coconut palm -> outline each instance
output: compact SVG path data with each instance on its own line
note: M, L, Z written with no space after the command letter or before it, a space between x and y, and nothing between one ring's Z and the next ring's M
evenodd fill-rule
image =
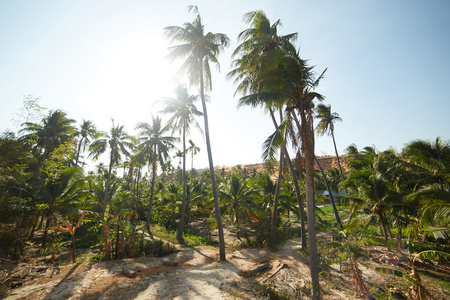
M344 176L340 162L339 155L338 153L334 135L334 123L338 121L343 121L339 116L339 114L335 112L331 112L331 105L318 104L316 110L316 117L319 121L316 128L318 135L324 135L326 134L331 136L333 140L333 143L342 180L345 180Z
M225 200L227 204L227 209L229 210L229 214L233 223L237 228L237 238L240 239L241 230L240 226L242 225L243 221L250 212L254 204L253 199L256 194L253 188L250 187L246 179L241 177L237 172L233 172L228 180L226 180L219 186L219 190L221 195Z
M422 208L417 211L420 223L423 228L427 228L436 232L439 231L450 235L450 225L448 221L450 214L450 144L437 137L434 142L419 140L414 141L408 144L402 151L402 155L409 163L408 168L413 171L415 175L410 184L414 185L414 189L407 198L408 205L415 205Z
M95 138L97 134L97 130L95 126L92 121L89 120L87 121L83 119L83 121L79 129L79 130L76 131L76 135L80 136L81 137L79 141L78 142L78 147L77 154L75 160L75 165L79 165L78 164L80 153L85 151L87 146L89 146L91 139Z
M28 133L21 138L33 145L34 145L35 149L43 151L42 156L42 163L46 160L49 154L64 143L69 141L72 137L74 130L73 124L75 120L67 118L67 114L61 110L57 110L55 111L50 111L48 115L42 120L41 124L26 122L22 124L24 128L19 132L24 133Z
M322 100L323 96L314 91L323 75L325 71L315 80L313 73L313 68L308 66L305 60L301 59L298 52L294 53L279 52L276 56L272 58L272 66L268 67L255 78L255 83L259 88L259 92L251 94L241 98L241 102L256 103L261 100L266 102L281 101L287 104L286 109L287 113L295 117L299 116L298 134L301 141L301 151L304 157L305 165L306 196L307 200L308 226L308 235L310 250L310 265L314 299L320 299L320 290L318 276L319 271L318 267L319 259L317 253L317 247L315 229L315 208L314 185L314 138L313 115L314 99ZM295 141L296 136L292 136L293 140Z
M111 177L114 167L120 163L123 155L129 156L130 154L129 150L133 148L135 144L135 139L129 135L124 130L124 125L115 125L112 119L112 126L109 133L100 133L95 141L93 141L90 146L91 155L95 161L96 160L109 149L109 164L103 202L101 221L104 222L106 209Z
M220 33L213 33L209 32L205 34L204 27L200 15L196 6L190 6L188 11L193 11L195 17L192 23L188 22L184 23L183 26L170 26L165 28L166 35L170 38L172 43L176 42L180 42L181 44L171 47L171 51L168 57L174 59L187 57L182 66L180 71L186 72L189 78L190 84L199 85L200 97L201 97L205 128L205 133L208 156L215 207L215 211L219 236L220 260L226 260L225 251L225 243L223 233L223 229L220 214L220 208L215 177L211 146L207 111L205 95L205 89L212 89L211 76L209 62L211 61L218 65L217 56L224 47L228 45L229 41L228 37L224 34Z
M414 172L420 175L419 181L417 184L421 185L437 183L446 184L450 184L450 145L448 142L444 141L438 137L434 142L419 140L411 142L403 149L402 154L412 165L410 165Z
M192 140L188 140L189 144L189 146L186 150L187 152L191 152L191 177L192 175L193 165L193 161L194 155L198 154L199 151L200 153L200 148L196 146L194 142Z
M262 101L258 96L261 91L261 86L256 81L258 74L263 73L266 68L271 66L274 57L282 53L286 53L295 52L295 48L292 43L297 37L297 33L294 33L282 36L278 34L278 28L282 25L279 19L272 26L269 20L263 11L253 11L244 15L244 22L251 25L251 27L241 32L238 38L242 41L233 53L233 57L240 56L232 62L234 67L227 77L235 77L235 81L238 85L236 92L240 92L244 94L251 93L257 96L246 98L241 98L238 106L245 105L249 105L253 107L260 106L265 106L270 112L273 123L277 131L278 131L279 127L274 115L272 106L280 109L281 115L282 104L278 101ZM294 181L301 219L302 241L303 248L306 248L305 221L304 219L303 206L295 172L284 143L281 145ZM279 132L271 136L274 137L282 137ZM275 148L272 149L272 154L275 152ZM276 213L276 205L273 212ZM265 149L271 149L269 146ZM280 159L280 165L283 159ZM272 231L274 232L274 226Z
M170 160L169 151L174 148L174 144L176 138L165 134L171 129L167 126L163 126L160 117L152 117L152 124L146 123L139 123L136 127L136 129L140 130L139 135L140 143L139 147L140 151L144 153L148 159L149 162L152 166L152 177L148 212L146 222L146 228L149 234L152 236L150 229L150 223L152 215L152 210L154 194L155 181L156 179L157 165L163 165Z
M167 124L172 128L172 132L177 132L182 134L182 142L183 148L182 152L183 166L182 173L183 171L183 192L182 205L180 215L180 219L177 234L177 239L181 242L183 242L183 235L184 219L186 204L186 134L189 134L190 130L190 124L192 124L201 131L201 129L194 116L200 116L203 114L198 111L194 103L197 97L189 95L187 89L179 85L176 89L176 98L171 98L164 101L166 105L164 109L160 112L168 114L172 114Z
M389 223L392 207L403 200L404 193L397 190L397 182L401 176L399 175L402 168L402 164L399 159L391 149L377 154L374 148L366 147L364 151L360 152L359 159L349 161L349 167L351 171L347 179L341 183L342 187L350 189L351 201L351 219L359 214L363 214L367 216L367 220L377 219L382 228L384 237L388 241L388 233L390 236Z

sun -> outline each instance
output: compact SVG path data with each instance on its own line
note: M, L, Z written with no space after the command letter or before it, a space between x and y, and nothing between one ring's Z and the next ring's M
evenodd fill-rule
M176 84L175 74L177 70L177 65L165 58L168 53L167 42L162 38L151 37L144 35L134 35L118 41L112 46L105 50L104 62L91 82L89 90L83 99L88 102L90 109L100 113L107 118L113 118L119 122L133 125L139 122L147 122L151 117L152 109L154 103L165 97L171 97Z

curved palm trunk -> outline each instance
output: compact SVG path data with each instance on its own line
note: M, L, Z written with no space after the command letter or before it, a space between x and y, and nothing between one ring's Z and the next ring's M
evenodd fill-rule
M150 230L150 224L152 212L153 199L154 195L154 188L156 176L156 148L153 154L154 155L153 162L152 178L151 187L150 199L149 204L148 213L146 221L146 227L147 231L151 238L153 238L153 236Z
M336 221L338 226L338 230L343 227L336 207L335 202L333 198L332 192L329 186L328 182L321 166L316 156L314 154L314 158L317 165L320 171L325 182L326 187L330 197L330 201L332 206Z
M332 131L331 134L333 142L336 155L339 168L342 179L343 180L345 180L342 169L340 162L340 161L336 145L335 140L334 134Z
M204 90L203 68L203 64L200 59L199 69L201 70L200 79L200 89L204 120L205 128L205 133L207 149L211 180L212 187L214 200L215 212L218 231L219 239L219 250L220 260L226 260L225 247L224 235L223 230L223 226L221 220L220 207L217 190L213 160L209 135L209 128L207 112Z
M177 237L178 241L183 242L184 242L183 237L184 218L185 214L186 204L186 153L185 132L185 126L183 126L183 188L182 205L180 215L180 219L178 227Z
M272 220L270 237L269 242L270 247L274 247L275 243L276 224L277 220L277 210L278 206L280 189L281 185L282 176L283 156L283 150L281 150L280 153L279 169L277 183L275 196L273 208L272 213Z
M293 180L296 194L297 202L299 208L299 212L301 225L301 230L302 248L305 249L307 248L306 233L306 225L304 208L300 190L298 183L298 179L296 175L295 170L289 155L286 147L286 143L284 142L282 146L283 151L287 161ZM278 128L278 124L277 123L272 109L270 108L269 107L269 112L270 112L273 123L276 128Z

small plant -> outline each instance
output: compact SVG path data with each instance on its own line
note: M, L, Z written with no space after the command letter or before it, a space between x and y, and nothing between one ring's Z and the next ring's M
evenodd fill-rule
M277 291L275 286L271 284L263 284L259 286L258 285L257 289L262 296L266 297L271 300L277 300L290 299L289 295L288 295L285 293Z
M56 230L64 232L69 232L71 236L71 242L70 249L68 254L67 261L74 263L76 262L75 251L75 235L76 229L78 229L81 225L84 218L88 212L84 211L77 221L77 223L72 225L69 221L64 222L60 227L54 228L54 230Z

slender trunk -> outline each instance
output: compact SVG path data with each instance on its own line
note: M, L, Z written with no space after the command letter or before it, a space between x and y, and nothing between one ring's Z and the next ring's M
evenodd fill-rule
M119 219L116 226L116 240L115 255L115 259L118 259L119 257L119 241L120 235L119 237L120 232L119 227Z
M295 113L294 112L290 112L293 117L299 131L300 133L302 129L302 128L298 119ZM302 228L306 227L304 225L305 222L304 219L304 215L303 204L301 207L301 218L303 218L302 223ZM305 246L306 244L306 233L302 231L302 246L303 244L303 237L304 235L305 242ZM298 184L297 178L296 180L295 178L294 182L295 184L296 182L298 187ZM290 160L287 161L289 161L292 168L293 170L293 168L292 164ZM300 191L299 190L298 193L300 196ZM306 245L304 248L305 249L306 249ZM298 190L300 189L297 187ZM293 172L292 172L293 174L295 173Z
M397 238L396 236L397 241L397 245L399 249L403 249L402 238L402 225L400 221L398 221L398 225Z
M295 170L287 150L286 145L287 144L283 143L282 148L285 156L293 179L299 211L301 226L301 230L302 248L307 250L306 229L306 224L304 208L300 190L298 183L298 179L296 175ZM270 107L269 109L273 123L276 128L278 128L278 125L274 116L273 111Z
M29 235L29 236L28 240L33 240L34 236L35 228L36 230L37 223L39 219L39 213L36 218L31 218L33 219L33 223L30 234Z
M340 160L337 149L335 141L334 134L332 131L331 134L333 142L336 155L339 168L342 180L346 180L345 179L342 169L340 162Z
M308 108L304 108L300 110L301 120L301 131L300 131L302 142L302 151L305 157L306 183L307 214L308 233L309 245L309 258L312 286L312 299L320 299L319 270L319 264L320 262L317 251L317 242L315 224L315 210L314 187L314 133L312 119L312 114Z
M38 231L42 229L42 225L45 218L45 214L42 214L41 218L39 222L39 224L37 228Z
M178 227L177 237L177 241L184 242L183 237L184 218L185 214L186 204L186 157L185 153L186 151L185 134L186 136L185 129L185 125L183 125L183 188L182 205L180 215L180 219Z
M382 227L385 240L388 241L388 233L385 220L382 212L379 212L378 214Z
M46 222L43 235L42 241L41 248L45 250L46 246L47 237L48 233L48 229L50 226L50 217L48 213L46 217Z
M394 237L391 230L391 227L388 223L387 225L387 230L389 234L390 238L390 239L394 239Z
M107 202L109 190L110 180L112 172L113 162L113 155L111 152L110 162L107 177L103 202L102 209L102 213L101 220L103 223L106 221L104 220L107 207Z
M84 138L83 135L80 141L78 146L76 159L75 161L75 165L78 166L79 155L81 150L81 146Z
M141 165L140 167L139 165L138 170L136 185L136 189L135 187L136 192L135 193L137 199L139 195L139 184L141 173Z
M153 154L154 158L153 159L153 166L151 188L150 199L149 204L148 213L146 221L146 227L147 231L151 238L153 238L153 236L150 230L150 224L152 212L153 199L154 193L154 188L156 176L156 148Z
M274 247L275 245L276 221L277 223L277 208L278 206L280 189L281 185L282 175L283 155L283 150L281 150L280 153L279 169L275 196L272 213L272 220L270 237L269 242L270 247Z
M72 246L71 244L72 249L71 258L71 262L74 263L76 262L76 258L75 251L76 250L75 245L75 237L74 239L75 232L75 228L74 231L71 236L71 240Z
M317 165L320 171L325 182L326 187L330 197L330 201L333 209L336 221L338 226L338 230L340 230L342 228L342 224L337 210L333 196L327 180L322 168L316 156L314 154L314 158Z
M200 78L200 89L202 104L204 120L205 128L205 134L208 156L210 172L214 201L216 219L218 231L219 239L219 244L220 260L226 260L225 247L223 228L220 211L220 207L217 190L215 175L212 153L210 142L209 133L209 128L207 112L204 90L203 67L202 61L200 59L200 65L199 67L201 71Z

